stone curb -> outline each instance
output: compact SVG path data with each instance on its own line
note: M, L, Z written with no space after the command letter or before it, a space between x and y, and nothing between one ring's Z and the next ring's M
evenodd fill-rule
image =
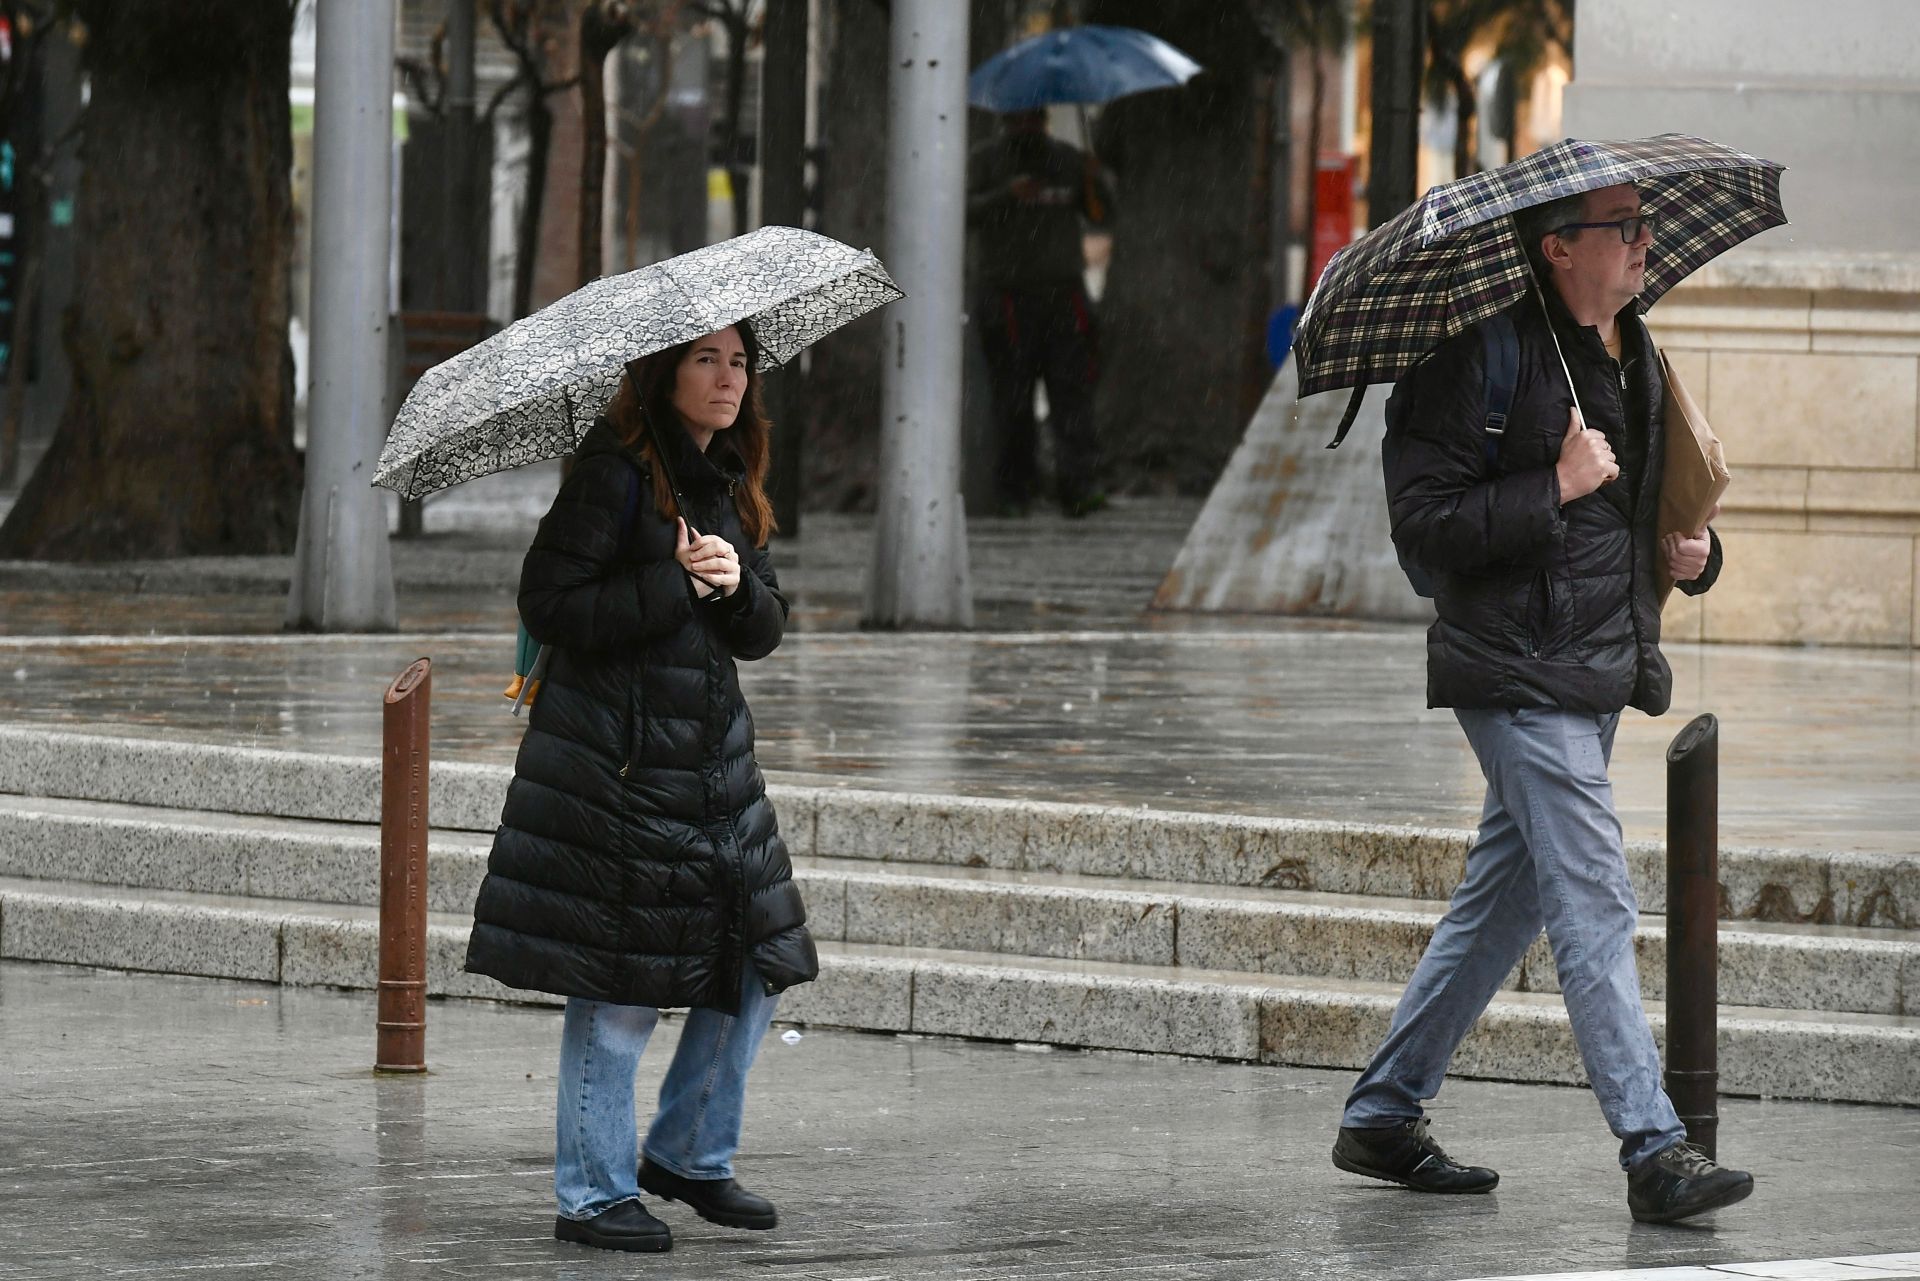
M881 1031L901 1031L1345 1069L1358 1068L1384 1034L1396 997L1388 985L1352 983L1308 988L1253 976L1203 972L1175 980L1142 967L825 944L822 979L783 996L782 1020ZM188 894L160 894L127 901L95 887L42 883L31 890L0 886L0 957L360 989L372 987L378 927L371 909L280 904L247 908ZM1825 1017L1731 1009L1721 1019L1720 1081L1723 1093L1920 1105L1920 1020L1841 1015ZM1510 993L1497 998L1454 1060L1456 1075L1580 1084L1579 1057L1564 1011L1552 996ZM438 995L559 1003L460 972L465 922L440 916L431 927L428 989ZM1656 1005L1649 1011L1658 1037L1664 1017Z
M1440 903L1302 893L799 857L795 864L817 940L1155 966L1174 976L1193 969L1396 983L1410 974L1442 912ZM370 906L377 902L378 835L371 826L243 819L125 807L0 798L0 876L231 896ZM1732 925L1721 931L1719 992L1728 1005L1900 1015L1920 1012L1910 1003L1920 992L1920 933L1890 930L1839 932L1801 927ZM429 853L428 907L465 919L484 873L489 842L480 834L435 832ZM1644 918L1635 940L1643 993L1655 1000L1665 995L1664 918ZM1542 938L1503 985L1510 990L1557 992L1552 954Z
M1473 834L1454 830L1129 809L1119 807L774 785L768 787L793 854L1037 872L1436 900L1446 898L1457 881ZM379 765L375 759L0 726L0 793L341 822L377 822ZM1739 920L1920 929L1920 856L1742 847L1721 850L1723 918ZM441 761L433 769L428 812L436 829L491 833L512 771L501 765ZM1627 852L1642 910L1658 912L1665 908L1664 850L1657 844L1635 844Z

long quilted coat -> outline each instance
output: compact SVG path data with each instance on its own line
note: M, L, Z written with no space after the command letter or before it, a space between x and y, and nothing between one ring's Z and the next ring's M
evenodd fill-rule
M659 1007L700 1006L737 1013L743 963L750 963L769 993L815 978L817 962L802 903L753 752L753 728L734 662L765 657L781 640L787 609L765 550L750 549L731 496L741 468L722 431L704 456L682 429L665 430L671 467L698 531L719 534L741 551L742 583L732 598L695 599L691 581L673 557L675 525L658 510L643 463L601 422L589 433L524 562L517 602L528 632L554 651L532 710L476 907L466 967L515 987L618 1003Z
M1564 372L1538 301L1529 296L1512 310L1520 357L1510 416L1490 466L1486 454L1485 342L1476 325L1443 345L1405 378L1396 393L1414 396L1397 458L1386 477L1395 544L1408 559L1434 572L1437 619L1428 631L1428 705L1467 708L1556 707L1577 712L1612 713L1630 705L1657 716L1670 705L1671 672L1661 651L1656 516L1664 458L1663 381L1654 344L1635 305L1621 312L1622 360L1612 359L1594 328L1577 325L1553 290L1547 299L1568 363ZM1555 470L1572 406L1568 374L1577 383L1588 426L1606 433L1621 467L1621 478L1562 506ZM1679 588L1691 596L1707 591L1719 573L1723 555L1716 535L1705 572Z

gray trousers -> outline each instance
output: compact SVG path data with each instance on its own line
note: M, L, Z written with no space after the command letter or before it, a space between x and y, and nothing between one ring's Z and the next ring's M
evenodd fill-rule
M1482 821L1461 882L1393 1015L1388 1035L1348 1097L1343 1125L1367 1128L1388 1126L1421 1116L1423 1100L1437 1096L1452 1054L1544 926L1549 939L1562 992L1588 1078L1611 1130L1621 1141L1620 1164L1629 1169L1685 1137L1685 1131L1661 1085L1661 1062L1641 1000L1632 944L1638 914L1607 772L1618 716L1530 708L1456 711L1488 782Z

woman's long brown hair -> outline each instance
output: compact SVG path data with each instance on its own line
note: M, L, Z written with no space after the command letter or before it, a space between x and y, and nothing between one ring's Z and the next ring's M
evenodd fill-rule
M692 340L651 354L632 363L605 415L622 443L634 449L650 462L656 508L670 520L681 514L646 428L648 415L661 431L686 430L672 400L679 364L694 345ZM778 528L764 483L770 466L770 424L764 410L758 364L759 349L747 325L734 326L742 341L747 361L747 389L734 425L719 435L745 464L745 475L734 494L744 533L755 547L762 546Z

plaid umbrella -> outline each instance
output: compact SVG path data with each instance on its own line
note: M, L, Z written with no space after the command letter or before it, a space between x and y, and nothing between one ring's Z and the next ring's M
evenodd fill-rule
M407 396L390 430L372 482L412 499L464 481L571 452L616 393L629 361L741 322L759 343L761 368L775 366L852 320L903 295L874 255L804 229L768 225L739 237L623 274L598 279L427 371Z
M1519 161L1432 188L1416 204L1335 254L1312 293L1292 340L1301 396L1349 387L1355 392L1333 443L1339 444L1357 411L1366 384L1396 380L1442 342L1510 305L1529 288L1533 276L1510 213L1559 198L1620 183L1635 183L1656 226L1641 301L1649 306L1687 275L1726 249L1787 220L1780 203L1779 176L1784 166L1696 137L1666 133L1649 139L1611 142L1564 140Z

